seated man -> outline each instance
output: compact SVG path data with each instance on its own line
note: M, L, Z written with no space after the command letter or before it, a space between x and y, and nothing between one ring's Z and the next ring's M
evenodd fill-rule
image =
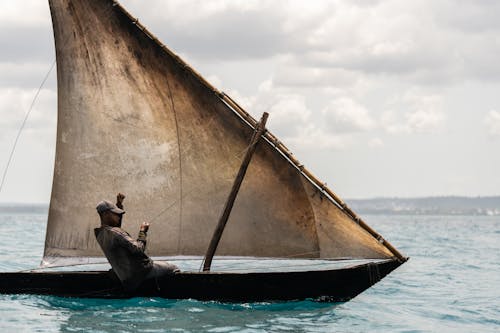
M153 278L157 278L164 275L173 274L179 271L177 266L167 263L159 262L155 262L145 254L147 232L150 225L146 222L141 223L138 239L134 240L130 235L121 228L122 217L125 212L122 204L125 197L122 193L117 194L117 204L115 205L108 201L101 201L96 208L101 220L101 227L94 230L98 242L100 246L116 274L121 281L125 289L130 291L135 289L146 279Z

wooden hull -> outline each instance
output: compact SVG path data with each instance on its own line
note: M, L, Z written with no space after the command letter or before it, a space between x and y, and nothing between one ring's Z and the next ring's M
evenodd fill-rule
M211 300L233 302L266 301L311 299L335 302L346 301L354 297L377 282L401 264L398 260L389 260L381 262L365 264L339 269L316 271L289 272L251 273L198 273L184 272L156 280L146 280L135 292L126 292L121 286L115 275L110 271L37 272L0 273L0 294L27 294L50 295L68 297L99 298L159 297L173 299L186 299Z

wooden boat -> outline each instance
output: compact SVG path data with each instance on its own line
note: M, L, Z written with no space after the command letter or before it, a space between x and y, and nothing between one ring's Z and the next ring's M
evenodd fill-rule
M378 263L363 264L341 269L309 271L253 273L184 272L171 276L165 276L157 281L151 280L147 281L137 290L128 293L122 288L118 279L111 271L74 272L0 273L0 290L5 294L30 294L51 295L69 297L94 298L161 297L175 299L190 299L238 302L312 299L316 300L337 302L349 300L377 282L401 264L397 261L388 259Z
M187 271L157 280L148 280L135 292L125 292L112 272L102 271L0 273L0 293L26 293L81 297L117 298L139 296L234 301L313 299L346 301L366 289L403 263L407 259L349 208L338 196L301 164L273 134L265 130L265 116L259 123L228 96L215 88L155 37L117 2L109 0L49 0L55 36L58 78L58 128L54 176L42 267L67 266L104 260L92 231L99 223L94 204L119 190L128 194L128 204L123 229L134 230L143 219L153 222L147 246L150 256L205 256L204 271ZM337 268L274 272L212 272L210 264L216 250L218 256L236 256L246 258L284 258L338 260L347 258L367 260L363 263Z

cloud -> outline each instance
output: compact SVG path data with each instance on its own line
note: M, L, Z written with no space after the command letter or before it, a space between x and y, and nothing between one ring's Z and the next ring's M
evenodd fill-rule
M330 103L327 107L322 110L322 114L329 128L334 132L358 132L367 131L375 128L376 124L374 120L369 114L367 109L355 101L349 98L343 97L330 102Z
M315 126L309 126L302 129L299 135L289 138L285 141L285 144L291 147L293 151L301 151L308 150L306 151L317 150L315 151L341 150L345 149L352 144L352 138L348 136L335 134L327 132L322 128L319 128Z
M275 85L271 78L261 83L256 95L244 97L237 91L229 89L229 95L257 118L265 111L269 112L270 116L268 123L269 129L283 142L295 150L334 150L345 149L357 141L356 134L366 132L376 128L376 122L362 105L349 98L341 97L331 101L329 105L321 110L312 110L308 105L306 96L296 92L292 93L286 88Z
M215 87L221 87L222 85L222 80L216 75L208 75L210 76L206 76L205 78L209 83Z
M290 95L281 94L275 97L276 99L274 104L270 107L269 112L271 118L272 116L272 126L270 123L270 128L274 130L281 136L285 138L291 138L301 133L303 128L307 126L311 121L311 112L306 105L304 96L290 94Z
M0 12L0 42L2 46L2 52L0 52L0 62L17 63L34 62L38 63L55 58L54 46L49 7L47 1L32 0L22 1L4 0L2 3L2 9Z
M349 70L341 68L329 68L309 66L305 66L298 64L283 62L276 67L273 78L273 83L279 86L298 89L305 87L316 88L332 88L339 91L344 90L349 87L353 87L360 83L362 79L359 73Z
M499 112L495 110L491 110L487 115L484 120L484 122L487 128L488 134L492 136L500 136L500 112Z
M500 49L496 36L500 26L494 14L498 5L491 2L466 3L425 1L406 3L391 0L372 2L368 5L349 1L316 1L305 6L297 2L279 1L250 1L246 2L218 1L203 3L196 1L151 1L146 9L140 1L123 1L132 12L142 12L147 24L175 49L181 50L202 61L223 61L239 59L268 58L286 54L295 67L294 71L277 75L276 83L290 81L298 83L325 85L325 78L336 77L338 73L356 73L360 75L385 75L401 77L416 83L428 85L438 82L460 82L464 79L480 79L486 77L493 80L500 80L500 75L495 56ZM324 75L320 69L333 71ZM302 74L305 80L299 80Z
M431 109L418 109L412 112L407 115L407 120L408 120L407 124L409 128L416 132L422 132L431 131L439 127L442 123L444 118L442 113L436 111Z
M48 23L46 18L50 17L48 2L36 0L26 0L22 1L22 5L20 5L19 1L11 0L4 0L2 3L2 9L0 12L0 27L17 26L45 26L50 27L50 20Z
M276 83L282 83L287 78L296 83L301 83L300 76L304 74L304 82L318 85L333 84L329 80L347 75L350 82L357 79L352 75L379 75L402 76L419 84L432 84L438 82L461 82L464 78L500 80L500 72L495 55L500 52L500 45L496 37L500 24L495 13L500 9L500 5L493 1L476 2L424 1L405 3L398 1L370 1L367 5L359 1L316 1L306 6L299 2L254 0L241 2L217 0L208 2L151 0L146 7L141 0L122 0L123 4L175 51L184 53L203 62L210 62L274 57L287 54L297 69L286 76L282 73L276 77ZM53 58L53 46L48 7L46 3L34 0L20 4L15 1L6 1L0 14L0 41L3 45L0 60L17 61Z
M51 63L39 62L25 62L21 63L11 62L0 62L0 88L34 89L38 89L43 79L47 74L51 67ZM54 90L56 89L56 69L54 67L44 87Z
M274 134L286 145L290 147L293 151L308 150L336 149L343 149L351 144L352 140L346 132L340 133L336 133L329 128L325 116L320 112L313 112L307 104L305 96L299 93L292 93L281 87L275 86L272 80L269 79L262 82L259 86L258 92L252 96L244 96L236 90L228 89L228 94L256 118L259 118L262 112L269 112L269 119L267 125L270 131Z
M448 28L469 34L473 33L476 34L491 33L489 32L498 33L500 30L500 22L498 19L498 14L500 11L500 2L488 0L486 1L443 1L436 5L436 16L441 17L442 24Z
M284 22L287 14L282 10L278 11L270 2L262 1L237 2L227 1L200 2L196 1L161 1L149 2L146 9L141 1L124 1L124 5L132 11L146 13L144 17L147 26L171 47L188 53L193 57L206 60L238 59L267 57L275 54L291 40L284 37ZM142 7L139 11L138 7Z
M222 88L257 119L265 111L272 113L267 126L299 156L321 156L313 162L327 174L334 173L325 166L334 161L341 170L351 168L354 155L358 165L368 165L376 154L382 170L393 170L381 176L391 178L396 172L392 168L396 159L416 169L422 166L421 158L411 153L436 140L431 150L436 158L444 156L440 150L450 142L462 142L461 129L467 128L469 136L500 135L498 122L500 106L496 97L500 75L497 57L500 52L500 21L498 15L500 4L495 1L427 0L409 2L396 0L331 0L306 2L282 0L252 0L244 1L218 0L201 2L197 0L176 1L150 0L121 0L124 6L166 44L218 87ZM37 88L55 56L47 2L36 0L4 0L0 14L0 42L2 46L0 57L0 143L4 158ZM27 155L41 152L40 144L53 142L56 115L55 78L53 74L28 122L19 148L26 146ZM491 183L498 158L485 152L494 148L473 140L470 147L488 163L481 163L483 182L472 182L469 187L495 190ZM402 194L409 188L422 188L422 181L413 184L393 185L394 190L383 189L383 193ZM451 156L442 162L462 160L463 148L450 148L446 154ZM477 121L471 105L489 108L489 112ZM463 163L456 173L477 171L478 164ZM432 175L436 187L442 186L442 175L433 168ZM380 195L380 187L368 179L366 189ZM408 169L401 168L400 179L407 179ZM50 177L50 171L37 179ZM347 182L358 183L346 175ZM469 192L465 183L461 191ZM366 153L378 147L375 154Z
M230 95L237 100L246 110L252 110L252 115L258 119L263 112L269 112L268 128L282 140L285 142L299 136L304 132L304 128L310 126L313 121L312 117L312 111L307 107L305 97L302 95L283 92L275 88L270 80L266 80L260 86L259 91L256 95L249 98L242 98L240 93L234 90L230 91Z
M379 148L384 146L384 143L382 139L378 137L377 137L370 139L368 143L368 146L372 148Z
M2 44L2 51L0 54L0 61L2 62L21 63L29 61L30 62L40 62L45 60L48 62L55 58L54 45L52 34L51 26L29 26L29 27L13 25L5 27L0 24L0 41ZM51 17L47 17L48 21Z
M30 90L4 88L0 90L0 113L2 116L0 119L0 138L12 137L16 135L28 111L36 93L36 89ZM23 135L27 136L31 136L36 140L44 141L48 144L52 144L57 119L56 92L49 89L42 89L25 125Z
M443 100L441 96L435 95L428 95L417 93L414 91L409 91L401 97L391 101L392 107L382 113L381 120L382 127L389 133L394 134L401 134L424 133L435 132L442 128L445 119L445 115L443 109Z

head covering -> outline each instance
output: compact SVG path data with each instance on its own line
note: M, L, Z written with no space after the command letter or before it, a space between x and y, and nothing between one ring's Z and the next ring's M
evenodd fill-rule
M110 211L117 214L121 214L120 215L125 213L125 211L119 208L114 204L108 201L104 200L100 202L97 204L96 209L99 214L101 214L107 211Z

